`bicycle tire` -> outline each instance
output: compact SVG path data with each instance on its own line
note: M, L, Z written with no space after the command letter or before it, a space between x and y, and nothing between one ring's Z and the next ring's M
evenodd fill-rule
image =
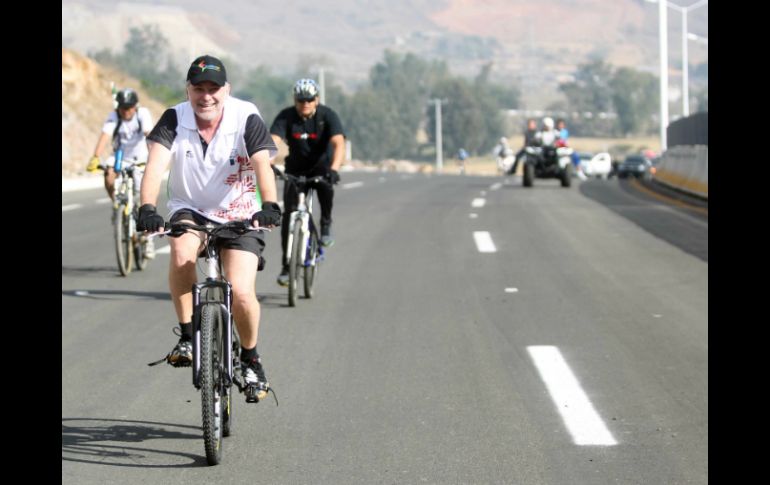
M221 358L223 354L221 333L222 323L222 311L218 303L204 303L201 308L201 366L200 371L203 435L206 458L209 465L216 465L220 463L222 457L223 421L223 386Z
M114 229L115 246L119 272L122 276L126 276L131 272L132 266L132 245L129 234L129 222L125 215L125 204L121 203L115 210L117 211L115 220Z
M232 389L231 387L227 392L225 402L223 406L224 413L223 418L223 436L227 437L232 435L233 412ZM232 350L233 372L239 372L240 366L240 354L241 350L240 339L234 322L233 321L232 332ZM223 313L223 319L225 316Z
M293 232L292 247L290 248L291 254L289 269L289 286L288 305L294 307L296 304L298 290L299 268L304 264L304 252L302 246L302 229L300 221L296 220Z
M310 234L307 247L307 256L306 261L312 261L312 264L304 264L304 289L305 297L309 299L314 296L313 286L318 269L318 252L319 246L318 237L315 231L311 231Z

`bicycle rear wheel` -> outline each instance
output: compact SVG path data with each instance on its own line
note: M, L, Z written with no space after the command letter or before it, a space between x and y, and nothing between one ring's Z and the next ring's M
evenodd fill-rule
M304 262L304 251L302 245L302 229L300 221L296 221L293 232L292 242L292 246L289 248L291 257L289 268L289 295L288 300L289 306L295 306L297 297L298 288L299 270Z
M132 242L130 237L129 218L125 214L125 204L121 203L115 210L117 211L114 227L114 237L118 268L122 276L126 276L131 272L132 266Z
M307 251L306 261L304 264L304 287L305 297L309 299L313 297L314 294L313 289L314 280L318 270L318 259L319 243L317 233L313 229L310 234L306 251Z
M209 465L215 465L220 463L222 456L222 446L225 403L229 395L224 390L222 357L223 344L221 336L222 320L222 310L219 303L204 303L201 310L201 365L200 374L203 430L206 458Z

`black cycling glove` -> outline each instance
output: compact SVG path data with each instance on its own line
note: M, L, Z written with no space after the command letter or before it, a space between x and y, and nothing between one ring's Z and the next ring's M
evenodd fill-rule
M253 214L251 218L252 224L259 227L280 226L281 222L281 210L279 205L274 202L264 202L262 205L262 210Z
M326 175L326 176L331 184L333 185L337 184L340 180L340 177L338 171L331 169Z
M164 228L164 218L158 214L154 205L150 204L144 204L139 208L137 226L137 230L144 231L156 232Z

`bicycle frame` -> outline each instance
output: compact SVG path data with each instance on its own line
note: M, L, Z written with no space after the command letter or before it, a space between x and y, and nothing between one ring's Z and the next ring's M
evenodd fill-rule
M206 302L218 303L220 307L225 313L226 317L223 322L224 328L222 329L225 345L223 360L225 364L224 383L227 388L231 387L233 382L232 349L233 326L232 307L232 284L224 277L218 249L211 242L211 236L207 236L205 245L206 273L206 280L193 285L192 293L193 299L193 316L192 320L193 330L193 370L192 377L193 385L199 390L201 386L200 381L201 355L200 357L201 319L202 308L201 299L202 290L215 289L221 289L223 297L221 301L213 300L207 300Z
M310 231L316 227L312 226L312 216L313 198L314 190L309 186L306 197L306 193L298 190L298 208L290 214L290 220L288 237L287 242L287 248L291 248L294 240L293 232L296 224L300 224L302 237L301 244L303 248L307 247L310 236ZM308 256L305 251L305 260L302 262L304 266L315 264L315 260L307 261ZM291 251L287 251L287 261L291 264Z

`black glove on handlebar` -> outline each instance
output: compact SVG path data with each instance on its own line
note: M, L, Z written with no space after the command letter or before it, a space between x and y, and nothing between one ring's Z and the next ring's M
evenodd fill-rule
M340 177L338 171L331 169L328 173L327 171L326 177L332 185L336 184L340 181Z
M280 226L281 222L281 210L279 205L274 202L264 202L262 205L262 210L257 212L252 215L251 220L253 225L260 227Z
M154 205L150 204L144 204L139 208L137 226L137 230L144 231L156 232L164 228L164 218L158 214Z

